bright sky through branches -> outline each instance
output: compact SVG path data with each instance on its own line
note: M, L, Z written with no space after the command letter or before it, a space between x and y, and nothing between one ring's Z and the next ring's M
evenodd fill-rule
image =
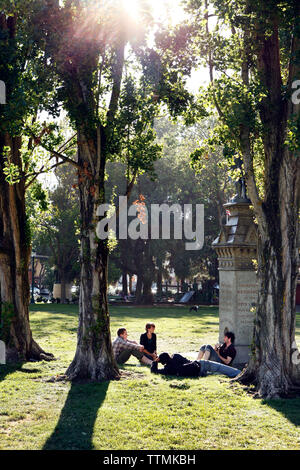
M148 0L151 6L153 18L156 24L163 23L171 28L183 21L186 16L181 0ZM187 85L190 91L194 93L198 92L200 86L204 86L208 84L209 78L208 70L202 67L200 69L192 71L191 77L187 79ZM125 12L133 20L137 21L140 14L141 0L122 0ZM51 187L55 185L56 179L53 172L50 174L42 175L38 178ZM48 120L52 121L54 119L43 112L40 116L41 120L47 121ZM59 0L62 7L64 3L64 0ZM62 117L66 116L65 115L64 111L62 111ZM99 0L95 0L95 3L100 1Z
M184 15L184 11L181 5L179 0L151 0L150 5L151 3L152 14L155 21L174 25L178 23L182 20ZM131 17L138 17L139 13L140 4L140 0L123 0L124 9L126 10Z
M153 18L156 23L163 23L168 26L173 27L184 20L186 16L181 0L151 0L150 2ZM188 88L196 94L200 86L207 85L209 79L209 75L207 70L201 67L199 70L194 70L191 77L187 80ZM140 13L140 6L141 0L123 0L124 9L132 19L138 20L138 17Z

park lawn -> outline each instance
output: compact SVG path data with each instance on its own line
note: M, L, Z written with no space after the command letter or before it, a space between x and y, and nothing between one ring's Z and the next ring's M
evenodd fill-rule
M251 398L239 385L231 385L226 377L217 376L195 379L177 379L152 375L147 367L139 366L135 357L123 367L123 377L120 381L98 384L72 384L60 381L50 382L51 377L63 374L75 354L78 307L62 305L35 305L31 310L31 323L34 336L44 349L55 354L57 360L53 362L27 363L20 366L0 366L0 449L135 449L300 449L300 399L264 401ZM138 340L146 322L150 320L156 323L159 351L179 352L190 357L195 357L195 352L201 344L217 342L218 316L217 308L201 307L198 312L189 313L188 307L150 307L116 306L110 308L112 332L113 337L118 327L126 325L131 338ZM300 314L298 314L297 324L298 344L300 343Z

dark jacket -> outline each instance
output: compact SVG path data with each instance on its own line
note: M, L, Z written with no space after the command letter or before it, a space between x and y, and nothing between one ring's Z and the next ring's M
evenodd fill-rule
M201 366L200 361L191 361L185 358L179 354L174 354L170 361L165 365L163 369L158 369L158 363L154 361L151 367L151 372L153 373L167 375L174 375L182 377L199 377L201 374Z
M147 333L145 333L141 335L140 340L140 344L143 345L146 350L150 353L155 353L153 352L157 350L157 341L156 334L154 333L152 333L152 338L150 339L148 338Z

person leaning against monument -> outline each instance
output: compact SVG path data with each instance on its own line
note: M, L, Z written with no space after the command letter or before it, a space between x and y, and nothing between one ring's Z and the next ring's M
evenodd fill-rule
M233 332L226 332L224 335L224 342L222 345L216 344L214 348L210 345L202 345L199 352L197 360L202 360L200 359L208 360L221 363L227 365L231 365L235 358L236 354L236 350L234 344L235 336Z
M155 328L155 324L153 323L147 323L145 327L146 331L146 332L141 335L140 340L140 344L144 346L144 354L147 358L151 360L155 360L157 356L157 340L155 332L154 334Z
M144 355L144 346L139 344L134 341L128 340L128 334L126 328L119 328L117 332L117 336L113 342L112 345L114 356L118 364L123 364L128 361L131 355L135 356L142 363L147 365L151 365L152 361Z

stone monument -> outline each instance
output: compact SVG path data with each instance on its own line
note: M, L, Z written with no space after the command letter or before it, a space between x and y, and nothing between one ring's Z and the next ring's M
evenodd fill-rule
M6 347L4 342L0 340L0 364L6 364Z
M53 298L56 299L58 298L61 299L61 283L57 283L59 282L53 284ZM71 284L66 284L65 291L66 299L70 300L71 302L72 298L72 294L71 290L72 286Z
M234 364L242 366L249 361L250 347L253 338L254 318L253 308L256 304L258 291L255 267L253 262L256 258L257 234L253 214L250 208L251 201L246 197L245 191L243 191L228 203L224 205L226 212L226 222L222 227L220 234L213 243L213 248L217 251L219 266L219 340L223 343L224 331L234 331L236 337L235 344L237 352Z

